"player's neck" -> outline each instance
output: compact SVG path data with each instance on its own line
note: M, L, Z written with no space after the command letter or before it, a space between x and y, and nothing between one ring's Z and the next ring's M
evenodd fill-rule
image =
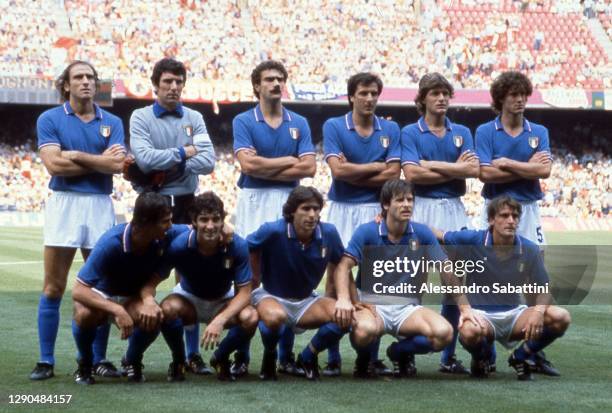
M370 129L373 127L374 121L374 115L362 115L354 111L352 112L352 116L353 124L357 127L359 127L363 129Z
M166 110L166 111L171 112L175 111L178 106L178 102L176 103L163 103L159 100L157 100L157 104Z
M130 237L131 245L132 252L137 255L141 255L145 253L149 248L150 244L156 239L147 230L134 226L131 231Z
M209 256L213 255L217 253L219 249L219 242L217 241L213 241L203 240L198 237L197 241L198 245L198 249L199 253L205 256Z
M273 119L282 117L282 104L280 99L268 100L263 99L259 101L260 108L262 113L266 119Z
M436 114L428 112L424 115L425 122L430 129L440 129L445 128L446 124L445 123L445 114Z
M409 222L408 220L402 221L396 220L389 216L388 215L385 221L387 227L389 240L396 243L401 240L405 232Z
M514 241L515 237L514 235L510 236L505 236L494 230L492 230L493 244L494 246L499 247L506 246L510 246L514 245Z
M501 122L504 129L515 130L522 129L524 117L522 113L515 113L517 114L506 112L502 112L501 118Z
M79 117L87 117L93 115L95 115L95 111L94 104L92 99L78 99L71 96L69 100L70 106L75 114Z
M297 227L294 224L294 228L296 236L296 237L301 244L306 245L310 244L312 240L314 235L314 231Z

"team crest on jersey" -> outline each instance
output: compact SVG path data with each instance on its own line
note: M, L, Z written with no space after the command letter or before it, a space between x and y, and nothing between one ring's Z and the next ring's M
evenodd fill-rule
M111 126L109 125L101 125L100 128L100 134L105 138L109 138L111 134Z
M419 244L418 239L410 239L410 247L411 251L417 251L419 247Z
M327 254L327 249L324 245L321 249L321 257L324 258Z
M535 136L532 136L528 138L528 141L529 145L532 149L536 149L538 147L539 143L539 137Z
M193 128L191 124L187 124L182 126L187 136L191 138L193 135Z
M289 132L291 137L293 140L297 140L300 136L300 132L298 128L289 128Z
M453 135L453 139L454 145L458 148L460 148L463 144L463 137L460 135L455 135L454 137Z
M223 263L223 267L227 270L231 269L233 265L233 258L231 257L225 257Z
M388 147L390 143L390 138L387 136L381 136L380 138L380 142L384 149L388 148Z

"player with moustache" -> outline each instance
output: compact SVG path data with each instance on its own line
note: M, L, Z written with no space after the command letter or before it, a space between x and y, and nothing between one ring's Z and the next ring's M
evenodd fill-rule
M382 189L380 200L382 220L374 220L357 228L337 269L336 278L340 316L346 322L354 317L356 321L351 333L351 342L357 353L357 358L354 373L355 378L375 378L377 374L371 359L371 346L385 334L390 334L399 339L387 348L387 355L394 365L393 375L400 378L416 376L415 355L441 351L451 342L453 334L451 325L439 314L420 304L420 297L391 297L391 302L384 297L373 297L362 291L358 293L357 289L362 283L361 267L357 275L357 280L353 281L351 269L356 265L364 262L365 255L371 247L392 247L406 245L426 254L426 260L445 261L447 258L431 230L425 225L410 221L414 204L413 185L403 180L396 179L386 182ZM460 295L453 297L460 308L460 325L465 320L471 319L475 324L481 325L464 296ZM444 273L440 275L445 285L459 284L454 274ZM376 305L365 303L374 299L378 300ZM427 275L420 273L413 276L419 278Z
M206 192L196 197L191 207L192 229L178 236L172 243L167 252L167 263L181 273L180 283L175 286L171 294L162 301L161 306L164 316L162 327L162 333L172 352L172 360L168 372L168 381L184 381L185 353L183 339L183 324L208 323L201 340L201 345L206 349L215 349L209 364L217 370L217 379L224 381L234 381L235 377L230 372L229 355L239 347L250 340L257 328L257 312L250 304L252 275L249 263L249 254L246 240L235 234L229 243L224 242L223 230L225 215L223 201L212 192ZM229 329L228 334L221 341L221 335L224 329Z
M323 206L323 196L313 187L297 186L290 194L283 208L283 219L266 223L247 237L251 259L255 289L251 300L259 315L259 328L264 346L264 352L260 376L261 380L276 380L276 349L278 341L286 329L319 329L297 358L296 365L303 370L307 379L316 381L319 377L318 354L341 339L349 325L345 323L341 326L334 323L337 301L328 297L321 297L315 290L325 273L330 278L342 256L343 248L338 232L332 224L320 222L320 213Z
M496 340L508 349L515 348L508 360L509 365L515 369L518 381L532 381L532 356L551 344L565 333L571 322L570 312L560 307L551 305L552 299L549 293L535 293L532 300L525 300L525 295L520 293L495 293L494 284L517 286L529 285L544 286L550 281L538 245L517 234L523 205L507 195L500 195L489 202L487 209L489 228L485 230L448 231L434 230L437 236L444 244L455 246L462 259L466 258L484 263L484 272L466 276L466 285L488 286L493 293L468 294L468 298L475 310L486 322L483 326L467 321L460 327L460 342L472 354L471 375L478 378L489 377L492 343ZM524 301L533 303L528 306Z
M238 115L233 119L234 153L240 165L241 174L237 184L239 189L236 212L235 230L240 236L245 237L253 232L266 222L275 221L282 217L282 208L291 190L299 184L300 179L314 176L316 171L315 153L311 138L311 133L307 120L298 114L285 108L282 104L282 96L288 77L288 73L281 61L267 60L257 65L251 74L251 81L258 104L252 109ZM298 375L304 374L295 367L295 359L292 352L294 337L292 330L287 329L279 344L279 372ZM238 376L246 374L250 357L249 346L244 346L237 354L231 371Z
M323 134L325 159L331 170L332 182L329 194L330 203L328 221L337 227L345 247L349 242L355 229L360 225L370 221L379 213L379 194L384 183L390 179L399 178L401 152L399 127L395 122L387 120L375 114L379 97L383 89L383 82L377 74L363 72L353 75L347 82L348 103L351 111L342 116L327 120L323 127ZM327 376L339 376L341 371L341 360L338 348L330 348L328 356L328 363L322 373ZM392 373L378 357L378 348L373 346L373 358L381 375ZM334 295L332 290L329 295Z
M60 317L60 306L70 269L77 249L81 250L82 257L86 260L95 244L102 234L115 224L115 216L110 195L113 185L112 175L121 171L125 156L124 132L121 120L94 103L94 98L99 85L98 73L90 63L82 61L73 61L64 70L57 80L56 87L63 101L62 105L44 112L37 120L37 134L40 157L51 177L49 188L53 191L45 206L44 245L44 284L38 307L38 333L40 348L40 360L30 375L30 380L43 380L53 377L55 361L54 352ZM113 364L105 358L109 332L109 326L103 325L97 331L94 347L94 374L105 377L119 377L119 372Z
M158 335L164 312L155 300L156 286L170 275L164 260L164 254L173 239L189 227L182 225L173 226L171 222L171 207L164 196L153 192L144 192L137 197L132 220L128 223L115 226L104 234L94 248L89 258L79 272L72 293L74 303L73 334L79 353L75 380L77 384L89 385L96 383L92 376L93 346L97 326L108 324L111 319L120 330L122 339L129 339L127 351L122 361L122 366L129 382L144 382L142 359L145 351Z
M454 94L454 89L448 80L438 73L429 73L420 78L418 91L415 101L418 112L422 115L417 122L404 127L401 132L402 166L406 179L414 184L415 190L414 208L411 220L448 231L454 231L468 228L468 216L460 197L466 193L466 178L477 178L479 174L479 162L474 149L472 134L467 127L453 122L447 116L450 100ZM457 306L449 303L446 297L441 313L449 322L454 330L453 340L441 355L440 372L458 374L469 373L455 354L455 350L458 331L459 313Z

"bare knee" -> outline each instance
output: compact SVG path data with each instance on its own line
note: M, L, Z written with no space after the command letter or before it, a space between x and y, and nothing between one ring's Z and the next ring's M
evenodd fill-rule
M255 331L259 318L256 310L251 306L247 306L240 312L238 317L240 326L247 331Z
M46 280L45 284L43 288L43 293L47 298L54 299L61 299L65 291L66 285L66 281L54 280Z
M97 326L103 323L107 317L107 315L101 312L93 310L81 305L80 305L74 309L74 320L79 327L86 328L92 328Z
M558 307L550 307L547 312L550 319L549 325L546 327L556 334L563 334L568 328L571 323L571 315L566 309Z
M452 327L445 319L444 322L439 322L432 326L431 331L431 335L429 338L432 344L434 351L439 351L441 350L451 343L453 336L453 331Z
M277 330L281 328L285 323L287 319L287 315L282 309L278 308L267 308L260 312L259 315L261 319L268 328L272 330Z
M373 321L360 320L357 325L353 329L352 336L354 343L357 347L364 347L368 345L377 338L378 332L376 327L376 323Z

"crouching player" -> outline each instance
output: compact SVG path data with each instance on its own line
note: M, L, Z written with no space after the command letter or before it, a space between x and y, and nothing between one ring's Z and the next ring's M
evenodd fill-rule
M497 294L469 294L468 298L475 309L487 322L480 326L466 321L460 328L460 342L472 355L471 374L476 377L487 377L490 370L490 353L493 341L497 340L507 348L513 348L518 340L524 340L512 353L507 363L515 369L518 380L531 380L532 364L529 358L563 335L569 326L571 319L569 312L561 307L549 305L550 295L536 290L534 300L526 300L536 304L528 307L522 304L522 294L517 293ZM484 273L466 277L466 284L487 285L494 293L493 284L518 286L529 285L539 287L547 285L548 277L539 248L536 244L517 234L522 209L522 205L507 195L502 195L492 200L487 207L489 229L480 231L456 231L443 233L436 230L436 234L445 244L461 246L483 246L479 248L472 248L468 254L475 260L481 260L484 264Z
M162 310L155 300L156 286L170 274L163 264L163 253L174 237L186 230L188 226L171 226L171 208L164 196L150 192L144 192L136 199L133 218L130 223L117 225L105 233L96 244L89 258L79 273L72 293L74 304L73 334L79 353L75 382L79 384L94 384L92 375L93 347L97 326L107 323L110 316L121 331L121 339L129 339L128 349L121 363L130 382L144 382L142 371L142 358L145 351L158 335L163 316Z
M196 323L208 323L202 337L201 344L205 349L217 347L210 361L211 366L216 369L218 380L234 381L235 377L231 374L229 357L232 352L250 340L257 327L257 313L250 304L252 275L249 265L249 256L247 242L236 234L228 244L222 241L225 215L223 200L211 192L207 192L196 197L191 208L191 216L193 228L174 239L168 251L168 263L181 274L180 282L161 303L164 319L162 326L162 333L172 352L172 362L168 369L168 381L181 381L185 379L185 353L183 339L183 325L190 325ZM221 341L220 337L224 328L230 328L227 336Z
M259 327L264 347L264 353L260 376L261 380L276 380L276 347L279 339L287 328L312 329L320 327L306 348L299 354L296 365L303 370L308 379L315 380L319 378L317 354L340 340L345 331L332 322L336 308L336 301L328 297L320 297L314 290L319 284L327 267L327 276L331 277L343 254L343 245L337 230L332 224L319 222L323 201L321 194L313 187L299 186L292 190L283 208L283 219L266 223L247 237L255 286L261 279L262 286L253 291L252 299L260 318Z
M387 348L387 355L394 364L394 377L411 377L416 375L415 354L426 354L433 351L438 352L445 348L452 340L453 330L449 322L436 312L420 305L417 298L407 303L375 305L367 305L354 313L356 323L351 335L351 342L357 353L354 376L358 378L371 378L377 376L370 357L370 346L386 332L400 339ZM361 292L358 293L352 284L351 269L365 259L364 254L367 247L402 245L419 246L428 246L423 249L431 260L446 260L446 256L439 245L433 233L424 225L410 221L414 203L413 185L398 178L385 183L381 191L380 200L383 218L380 223L373 221L362 225L357 228L338 267L336 275L339 307L346 308L346 303L364 298ZM469 305L460 305L461 319L475 319ZM358 288L361 284L361 271L356 282ZM365 306L357 303L357 308ZM402 298L405 303L409 298Z

